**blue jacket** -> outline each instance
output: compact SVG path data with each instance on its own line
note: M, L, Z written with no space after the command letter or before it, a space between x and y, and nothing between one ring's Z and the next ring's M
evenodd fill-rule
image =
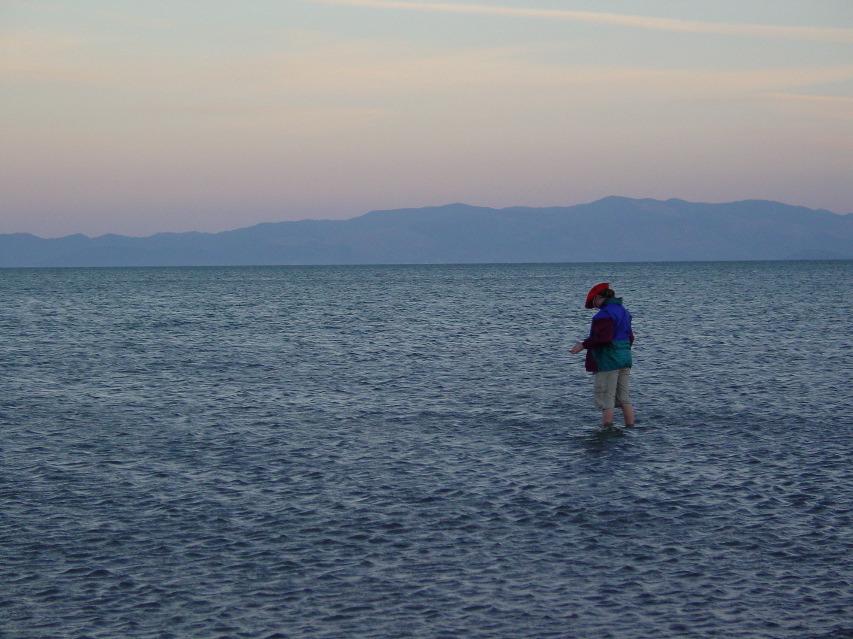
M610 298L605 300L601 308L593 318L589 337L583 341L583 345L587 350L585 365L587 371L594 372L614 370L632 366L631 346L634 340L631 324L631 314L623 307L621 298Z

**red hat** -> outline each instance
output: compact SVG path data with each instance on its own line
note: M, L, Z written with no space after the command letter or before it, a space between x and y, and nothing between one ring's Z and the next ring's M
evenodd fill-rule
M592 299L603 291L611 287L609 283L599 283L590 289L587 295L585 304L585 308L589 309L593 308Z

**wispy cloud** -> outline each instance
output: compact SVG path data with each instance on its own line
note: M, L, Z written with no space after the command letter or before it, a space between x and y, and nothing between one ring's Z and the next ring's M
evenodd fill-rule
M114 11L100 11L95 14L105 20L114 23L135 28L157 30L163 31L174 30L178 25L177 21L157 18Z
M792 107L801 113L842 120L853 120L853 98L838 96L812 95L782 92L760 94L759 97ZM840 135L838 139L840 143L849 145L851 135Z
M276 32L270 34L283 42L277 52L249 52L241 56L205 55L185 56L152 49L131 59L110 55L106 44L67 34L25 32L6 39L10 51L0 59L0 78L109 87L137 92L158 105L184 100L196 104L202 99L228 107L253 103L263 116L269 106L324 107L349 99L356 109L373 109L378 103L393 110L430 96L456 97L475 102L518 94L527 102L537 97L547 103L565 99L574 104L621 100L638 101L708 99L740 99L746 96L807 92L811 86L849 82L853 76L852 65L823 65L732 70L672 69L628 65L556 63L551 55L545 55L562 45L519 45L433 50L410 43L370 40L335 40L318 33Z
M34 31L15 32L3 33L3 54L0 58L0 78L7 80L38 80L88 84L96 81L96 76L91 69L85 68L76 61L79 51L87 46L88 42L85 38L67 34L59 34Z
M488 5L467 5L447 3L435 3L407 2L391 0L303 0L304 2L384 9L463 14L473 14L529 18L536 18L637 28L664 31L809 40L832 42L853 43L853 29L847 28L723 23L593 12L492 6Z
M845 104L853 107L853 98L840 96L810 95L787 93L768 93L765 97L780 99L805 102L816 102L836 104Z

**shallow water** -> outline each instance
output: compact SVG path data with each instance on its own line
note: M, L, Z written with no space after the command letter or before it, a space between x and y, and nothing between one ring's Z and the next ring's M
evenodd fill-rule
M162 269L9 269L0 271L0 452L0 567L0 637L620 637L852 637L853 621L850 437L853 262L837 262ZM589 377L567 349L587 332L591 313L581 307L587 287L609 279L634 316L636 429L605 433L597 431ZM826 281L840 294L824 304Z

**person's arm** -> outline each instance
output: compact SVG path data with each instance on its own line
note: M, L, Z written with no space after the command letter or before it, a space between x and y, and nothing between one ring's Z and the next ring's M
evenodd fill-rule
M593 320L591 329L590 336L582 342L583 347L587 349L591 348L607 346L611 344L615 337L615 324L613 319L608 317Z
M585 349L611 345L615 336L615 324L612 318L607 317L593 320L591 329L590 336L582 342L575 344L569 352L575 355Z

